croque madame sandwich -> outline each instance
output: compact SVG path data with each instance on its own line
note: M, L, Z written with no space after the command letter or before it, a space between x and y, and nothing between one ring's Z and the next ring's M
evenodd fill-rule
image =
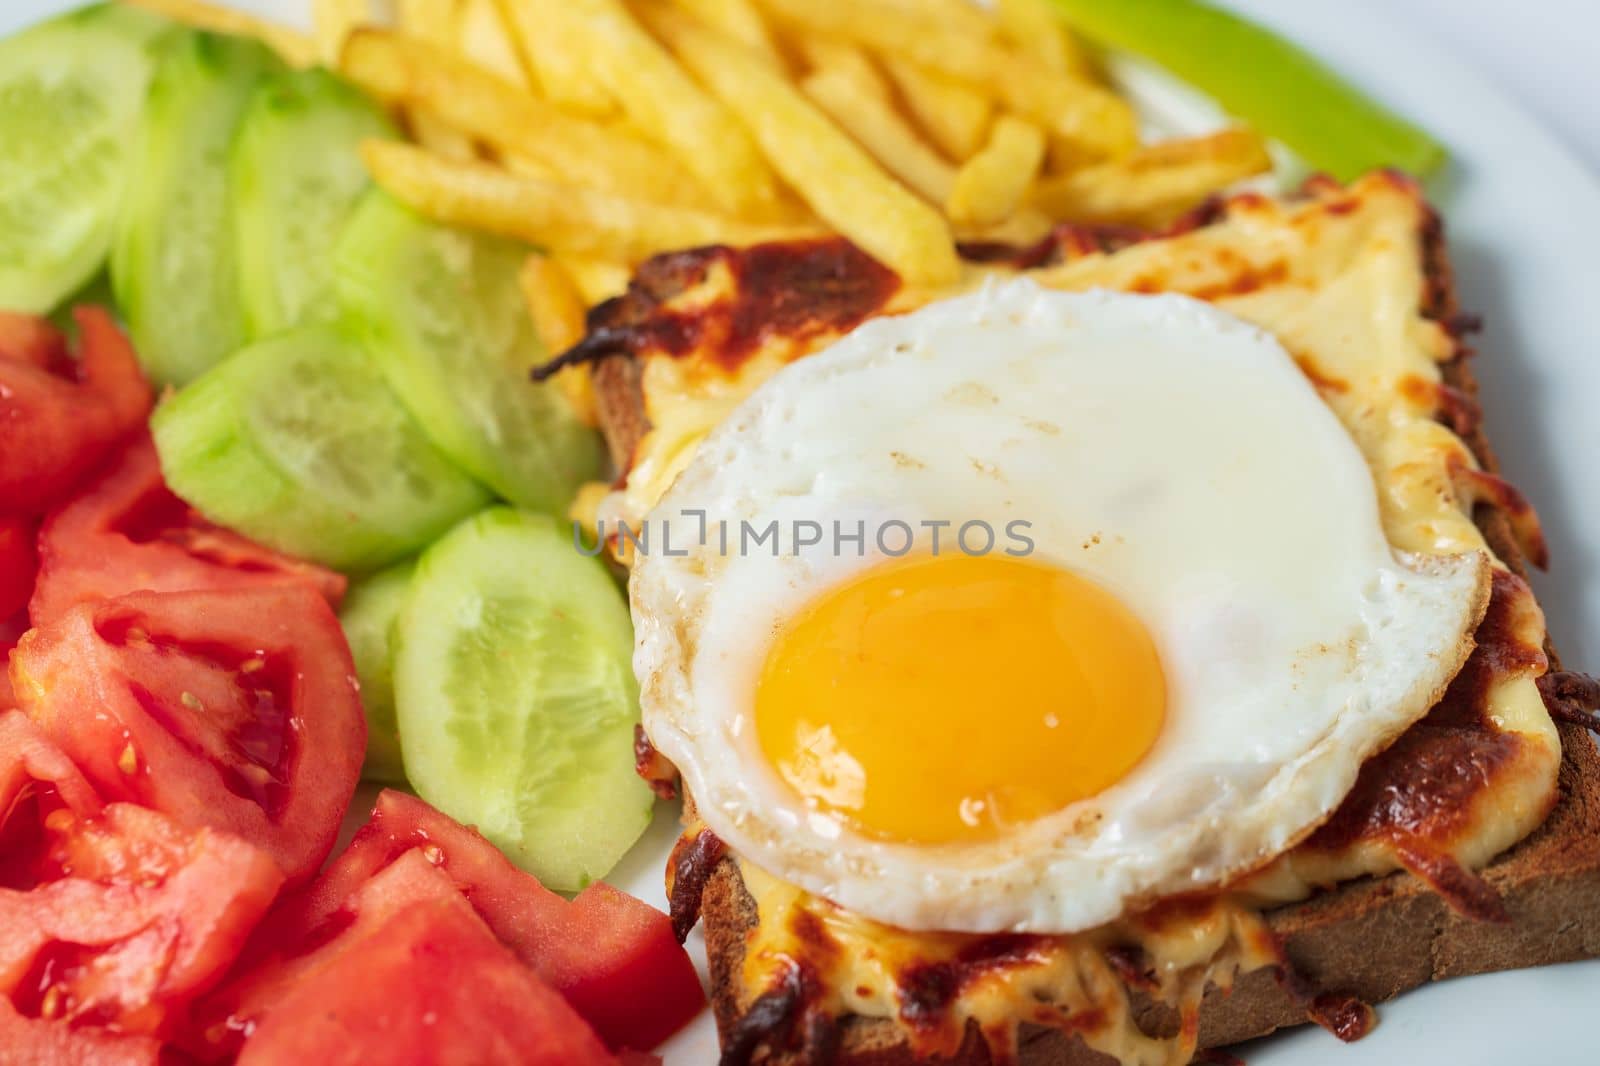
M681 252L646 263L627 294L591 312L589 336L558 365L589 363L619 476L590 516L628 559L642 698L641 773L685 794L685 832L667 874L679 934L703 921L725 1062L1169 1062L1309 1019L1350 1040L1372 1025L1371 1004L1427 981L1600 953L1600 763L1586 730L1596 685L1558 668L1523 568L1547 555L1534 511L1498 473L1483 430L1439 223L1411 182L1378 173L1345 187L1318 180L1289 201L1237 195L1159 234L1065 229L1034 249L966 248L968 277L957 292L918 292L841 240Z

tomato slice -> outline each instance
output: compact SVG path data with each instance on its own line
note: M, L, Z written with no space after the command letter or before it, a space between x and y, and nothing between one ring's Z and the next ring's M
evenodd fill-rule
M315 929L325 924L383 869L414 848L421 848L463 893L496 936L564 997L610 1047L652 1048L686 1024L705 1005L704 995L689 957L675 939L668 916L600 881L591 885L570 902L519 869L482 836L409 794L384 790L369 821L312 886L284 902L274 917L274 929Z
M34 523L28 519L12 517L0 517L0 713L17 705L9 677L8 665L11 650L28 627L27 603L33 592L37 570ZM5 315L0 313L0 330L3 330Z
M9 1066L159 1066L162 1043L150 1037L112 1033L103 1030L75 1027L64 1021L29 1018L18 1012L5 997L0 996L0 1048L5 1049L0 1059Z
M131 441L118 460L46 521L39 535L40 574L29 610L34 625L46 624L77 604L139 590L164 591L253 587L297 582L311 587L336 607L342 599L347 579L318 565L289 558L206 521L165 486L155 448L147 433Z
M0 516L0 619L12 618L25 609L32 593L38 567L35 549L35 527L32 521L25 518Z
M120 802L85 820L58 811L46 823L45 880L29 889L0 889L0 988L24 1017L109 1028L126 1033L158 1034L172 1013L214 983L232 963L249 934L274 900L283 876L266 853L243 841L212 829L186 830L156 811Z
M0 713L17 707L17 701L10 678L9 664L12 651L27 627L26 614L7 620L0 620Z
M112 446L142 425L151 408L151 389L138 366L133 350L106 309L81 306L74 311L80 337L80 355L75 362L66 357L66 343L46 322L7 316L0 323L0 513L39 515L72 490L103 458Z
M46 626L28 632L12 654L12 677L22 709L69 755L104 798L148 805L187 827L209 826L235 834L269 852L292 883L308 880L328 854L357 782L365 744L365 726L347 645L328 602L299 584L195 592L139 593L77 606Z
M48 853L45 825L59 811L65 811L71 819L88 819L99 812L103 803L71 760L53 744L19 710L0 712L0 889L28 889L46 877L44 867Z
M47 318L11 312L0 311L0 362L6 362L60 374L70 374L72 364L65 338Z
M20 1012L20 1019L0 1019L0 1032L14 1030L19 1046L68 1047L74 1043L51 1023L114 1027L123 1033L154 1033L171 1012L213 983L232 963L244 941L274 899L283 877L268 855L242 841L208 829L190 833L158 813L126 804L104 806L82 774L23 714L14 711L0 715L0 1002Z
M238 978L212 998L215 1004L229 1004L227 1022L215 1031L247 1035L238 1062L243 1066L323 1064L527 1064L531 1066L611 1066L615 1061L581 1018L497 939L450 880L418 849L410 849L360 887L339 911L330 928L309 931L275 957Z

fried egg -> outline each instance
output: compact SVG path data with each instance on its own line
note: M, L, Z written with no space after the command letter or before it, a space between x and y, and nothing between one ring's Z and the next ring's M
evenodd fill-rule
M678 766L703 820L746 861L866 917L911 930L1073 932L1097 926L1165 897L1218 886L1285 851L1328 817L1354 783L1360 765L1428 711L1466 658L1488 594L1487 556L1403 557L1383 537L1373 479L1355 443L1272 336L1187 297L1051 293L1020 279L869 324L767 381L709 436L641 529L630 586L644 726L654 745Z

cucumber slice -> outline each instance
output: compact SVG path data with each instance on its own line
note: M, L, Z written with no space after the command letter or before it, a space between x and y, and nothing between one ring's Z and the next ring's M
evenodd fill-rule
M556 385L531 383L527 371L543 358L516 276L528 250L515 242L432 224L378 190L358 210L342 238L337 259L337 283L342 307L365 328L368 343L398 395L447 454L504 498L530 510L563 513L581 483L600 474L601 452L597 435L578 420Z
M147 12L103 3L48 21L0 42L0 308L43 315L88 281L105 261L118 208L122 200L139 119L159 48L172 30L172 24Z
M394 704L393 675L393 627L410 587L416 562L408 560L351 584L338 614L354 660L367 722L367 749L362 775L365 779L392 784L405 783Z
M147 102L126 200L119 216L112 248L111 272L118 303L147 372L157 383L185 384L239 347L245 339L228 205L228 156L241 114L262 77L284 69L274 53L257 41L192 31L174 41L155 72Z
M395 128L381 109L335 75L319 68L289 72L270 78L257 89L246 110L230 157L231 205L243 310L248 336L258 339L304 322L332 320L335 304L332 292L332 260L335 240L370 181L357 149L363 139L396 136Z
M464 823L474 824L518 865L555 890L575 891L608 872L647 827L653 807L652 794L634 771L633 732L638 718L637 689L631 669L632 632L627 608L603 563L575 552L569 527L553 518L493 508L461 524L424 553L397 625L394 672L397 716L408 778L423 798Z
M236 353L159 407L151 423L166 479L174 491L208 517L288 553L348 571L373 570L414 552L486 502L484 491L435 449L390 391L358 341L342 329L324 326L294 330Z

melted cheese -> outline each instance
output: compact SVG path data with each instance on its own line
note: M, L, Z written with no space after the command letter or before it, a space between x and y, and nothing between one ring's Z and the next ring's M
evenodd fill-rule
M1424 317L1423 235L1429 218L1416 188L1398 179L1374 174L1345 190L1322 185L1305 203L1283 204L1252 196L1233 201L1224 220L1179 236L1080 258L1032 274L1043 285L1071 290L1098 288L1188 294L1208 301L1273 333L1295 357L1356 441L1375 475L1385 533L1396 548L1423 553L1454 553L1488 547L1472 518L1474 491L1455 471L1478 469L1469 447L1436 419L1440 364L1456 356L1456 345L1440 325ZM1082 1033L1090 1045L1134 1064L1185 1061L1193 1045L1149 1039L1132 1023L1122 982L1108 974L1104 946L1132 942L1145 948L1161 976L1160 999L1192 1006L1207 982L1224 983L1236 971L1270 961L1252 941L1260 920L1231 902L1208 914L1155 937L1127 924L1055 940L1045 963L994 971L965 989L956 1012L998 1035L1013 1020L1034 1019L1041 1004L1098 1021ZM708 431L795 352L762 351L730 371L699 353L644 355L642 387L651 430L640 444L623 488L606 497L599 514L638 523L671 482ZM794 917L803 911L817 912L838 948L827 976L838 1009L870 1016L896 1016L902 959L937 958L953 949L948 938L900 933L844 913L745 866L761 919L747 952L746 987L752 996L767 986L773 966L802 948L794 942ZM1561 744L1534 682L1544 668L1538 664L1494 677L1485 696L1488 720L1523 739L1514 772L1499 774L1474 805L1468 829L1440 845L1466 868L1479 868L1537 826L1553 803ZM1318 886L1397 869L1400 861L1387 841L1360 839L1338 850L1292 851L1239 887L1253 905L1302 899ZM1529 595L1515 615L1518 641L1535 649L1544 643L1544 620ZM896 297L890 312L910 309L937 295L907 291ZM963 284L978 284L984 272L973 268Z
M1129 920L1078 935L1040 938L1001 965L972 967L949 1006L923 1019L906 1007L905 984L919 970L960 965L961 956L986 939L968 934L909 933L856 916L741 862L741 874L762 916L761 928L746 954L742 978L746 990L771 988L786 967L801 959L817 970L825 999L814 1005L832 1016L898 1017L918 1056L953 1056L960 1048L970 1022L977 1024L1001 1062L1014 1053L1019 1021L1076 1032L1088 1046L1128 1066L1171 1066L1189 1061L1196 1047L1198 1007L1207 987L1229 988L1235 976L1280 961L1270 933L1255 910L1229 899L1207 900L1164 922ZM1151 1036L1135 1023L1124 977L1114 969L1107 954L1110 949L1132 949L1151 970L1150 999L1175 1006L1181 1021L1173 1033Z

